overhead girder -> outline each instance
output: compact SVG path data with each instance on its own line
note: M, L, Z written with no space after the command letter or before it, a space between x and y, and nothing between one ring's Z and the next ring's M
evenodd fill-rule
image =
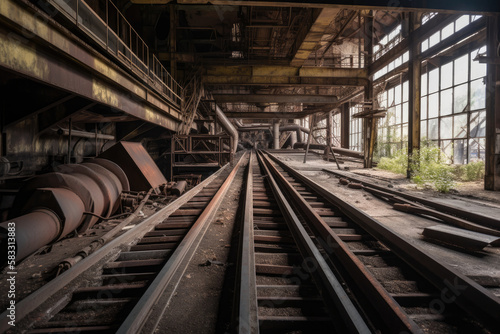
M366 86L369 82L367 69L310 67L279 66L261 65L243 65L227 66L209 65L204 68L203 83L210 85L253 85L304 86L332 86L336 85L347 86Z
M0 7L0 18L9 25L19 26L18 36L15 29L5 26L0 27L0 68L17 73L28 78L79 96L87 99L92 102L111 107L143 120L154 123L169 129L175 129L179 121L180 115L176 107L168 102L141 83L90 48L72 37L67 31L56 25L51 24L51 20L43 20L33 13L32 9L10 0L5 0ZM21 34L30 34L36 38L24 39Z
M302 103L306 104L327 103L335 103L339 100L336 96L314 95L303 95L269 94L213 94L215 101L222 103L236 103L240 102L249 103Z
M215 5L257 6L264 7L270 6L273 7L298 7L321 8L335 8L348 6L358 9L376 9L396 11L421 10L443 10L451 12L465 11L472 12L500 12L500 3L496 1L480 1L456 0L426 1L428 0L403 0L388 2L385 0L359 0L355 2L346 0L316 0L305 2L302 0L286 0L284 1L276 0L182 0L177 0L177 4L202 5L210 4ZM166 4L171 2L171 0L131 0L132 3L141 4Z
M290 63L291 66L302 66L309 57L311 53L317 49L318 44L321 40L326 30L330 24L336 17L340 10L339 8L326 8L312 12L313 17L308 26L306 33L299 34L294 44L295 45L293 58Z

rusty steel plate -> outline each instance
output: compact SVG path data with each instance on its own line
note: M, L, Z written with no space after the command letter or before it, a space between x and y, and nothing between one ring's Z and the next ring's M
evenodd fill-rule
M157 188L161 185L166 183L167 181L164 176L146 150L140 143L128 142L119 142L101 154L99 158L107 159L112 161L120 166L126 174L130 184L130 190L135 191L147 191L152 188Z

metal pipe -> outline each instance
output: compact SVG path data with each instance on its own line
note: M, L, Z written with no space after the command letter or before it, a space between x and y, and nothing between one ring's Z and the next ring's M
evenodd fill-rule
M136 218L138 214L142 209L149 198L153 190L152 187L140 203L136 210L129 216L111 230L104 235L98 239L94 241L88 246L83 249L79 252L73 257L65 259L59 264L59 268L56 276L62 272L70 268L77 263L89 255L94 252L111 239L126 226Z
M233 153L236 153L239 135L238 136L238 132L234 126L219 107L219 106L215 105L215 113L217 117L217 119L219 123L226 131L232 138L232 147Z
M93 139L110 140L115 140L115 136L111 135L103 134L98 134L97 132L97 128L95 133L77 130L69 129L59 129L55 130L56 131L61 135L68 136L71 134L71 136L85 138Z
M173 195L179 196L184 193L185 189L186 189L187 183L185 180L180 180L182 181L178 181L174 186L173 185L171 191Z
M275 122L273 125L273 137L274 141L273 148L275 149L279 149L280 147L280 125L279 121L275 121Z

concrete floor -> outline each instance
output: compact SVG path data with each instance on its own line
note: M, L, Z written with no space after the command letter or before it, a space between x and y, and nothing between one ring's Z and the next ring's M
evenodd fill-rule
M471 254L426 241L422 235L423 228L440 224L439 222L414 215L409 215L392 209L391 205L375 197L366 191L352 189L340 184L334 175L321 171L322 168L338 171L336 163L324 161L319 155L310 154L306 163L303 163L304 154L295 154L275 153L278 158L318 183L342 199L359 208L399 234L424 251L462 273L473 278L480 276L492 277L500 281L500 248L486 247L483 252ZM434 191L417 189L403 176L384 171L379 171L372 169L363 169L361 164L349 162L341 165L341 168L349 166L349 173L357 173L356 178L361 174L371 176L370 181L383 186L390 186L396 189L402 189L407 192L414 192L439 202L453 205L496 218L500 217L500 193L476 189L478 185L469 186L461 186L467 190L455 192L451 194L441 194ZM495 289L494 293L500 293L500 289Z

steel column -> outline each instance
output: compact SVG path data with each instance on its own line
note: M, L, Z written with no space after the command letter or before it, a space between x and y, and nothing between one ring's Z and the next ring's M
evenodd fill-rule
M486 81L486 163L484 187L487 190L500 190L500 87L499 83L500 79L500 65L497 64L500 58L499 51L499 37L500 21L498 16L492 16L487 18L487 41L488 65Z

